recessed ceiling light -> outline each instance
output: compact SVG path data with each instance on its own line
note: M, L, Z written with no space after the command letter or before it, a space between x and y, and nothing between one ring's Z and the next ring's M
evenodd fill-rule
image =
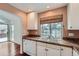
M45 7L48 8L50 8L50 6Z

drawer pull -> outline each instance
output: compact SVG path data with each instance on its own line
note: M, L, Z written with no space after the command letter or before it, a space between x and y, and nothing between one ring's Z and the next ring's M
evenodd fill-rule
M60 50L63 51L63 49Z

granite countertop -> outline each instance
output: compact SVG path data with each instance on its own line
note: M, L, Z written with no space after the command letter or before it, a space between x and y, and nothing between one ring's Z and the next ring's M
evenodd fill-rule
M64 46L71 47L79 48L79 44L74 43L67 40L62 40L64 39L60 40L54 40L52 39L48 40L50 39L47 40L43 38L39 37L27 37L23 39L28 40L33 40L34 41L47 43L52 44Z

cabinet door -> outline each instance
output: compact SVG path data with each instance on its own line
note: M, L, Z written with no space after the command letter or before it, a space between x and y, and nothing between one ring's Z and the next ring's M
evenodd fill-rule
M45 52L46 47L46 43L37 42L37 56L46 56L46 50Z
M72 52L72 48L68 47L61 47L61 56L72 56L73 55Z
M25 41L24 45L25 43L24 48L25 53L29 54L30 55L36 55L36 41L26 40Z
M27 18L28 21L26 22L28 23L27 26L28 29L33 29L37 30L38 28L38 14L35 12L30 12L32 13L28 13Z
M45 52L46 47L38 45L37 48L37 56L46 56L46 50Z
M60 50L48 48L47 55L48 56L60 56Z
M78 21L79 17L79 4L75 4L74 2L74 4L72 3L68 5L67 11L68 13L67 12L68 16L68 29L71 30L75 30L79 29L78 23L79 25L79 19Z
M60 46L49 44L47 44L47 56L60 56Z
M23 41L23 51L26 52L26 44L27 42L25 38Z

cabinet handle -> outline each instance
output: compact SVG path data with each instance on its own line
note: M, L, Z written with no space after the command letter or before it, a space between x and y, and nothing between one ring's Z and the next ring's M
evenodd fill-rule
M63 26L64 28L64 25Z
M61 51L63 51L63 48L61 48Z
M45 51L48 51L48 49L45 49Z
M72 28L72 26L69 27Z

